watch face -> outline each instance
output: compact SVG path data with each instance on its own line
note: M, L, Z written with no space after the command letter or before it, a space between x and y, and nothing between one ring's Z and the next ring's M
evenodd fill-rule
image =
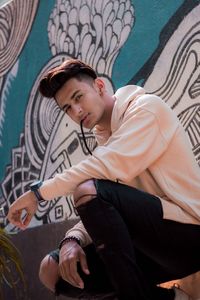
M42 182L43 181L40 180L36 181L31 184L30 185L31 190L36 190L40 188L42 184Z

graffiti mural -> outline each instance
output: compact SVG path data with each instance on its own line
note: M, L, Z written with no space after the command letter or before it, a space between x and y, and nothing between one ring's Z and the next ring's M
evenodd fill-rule
M70 121L66 115L58 109L55 101L47 99L42 99L37 90L38 84L42 74L50 68L59 64L65 59L69 57L75 57L80 59L91 65L104 80L108 88L113 92L113 85L111 79L112 67L120 49L125 42L131 30L134 20L134 12L130 1L104 1L103 5L99 5L100 1L95 1L56 1L55 6L50 16L47 29L52 57L44 67L38 76L31 91L30 96L26 110L24 133L21 134L19 147L13 149L12 156L12 164L7 169L5 178L2 182L3 200L4 206L8 206L22 193L28 189L30 183L35 179L39 178L44 179L49 178L58 172L61 172L89 154L85 147L80 129L77 125ZM76 213L73 206L71 197L63 197L61 198L40 204L37 212L33 221L33 226L45 223L60 221L70 217L75 217ZM91 150L97 145L92 132L86 132L86 140ZM12 230L11 224L9 229Z
M12 37L12 43L16 42L16 47L8 43L12 30L4 30L5 22L7 29L15 25L0 20L0 29L2 37L0 41L0 54L4 58L0 62L0 126L0 139L2 151L6 148L5 133L7 124L6 117L9 113L6 108L14 88L16 80L22 77L24 81L33 73L23 107L24 111L23 122L17 135L17 142L9 148L10 157L7 161L5 168L2 173L0 203L6 213L10 204L22 193L28 189L30 183L38 178L46 179L78 162L89 154L84 144L80 128L69 119L57 106L54 100L42 98L37 89L42 74L47 70L58 65L67 58L71 57L80 59L91 65L105 82L109 91L113 92L119 85L120 77L127 78L126 83L132 83L144 86L148 91L159 95L174 109L181 120L189 137L195 157L200 163L200 115L199 111L200 99L199 55L200 51L199 36L199 22L200 6L199 1L169 1L170 9L165 26L160 21L161 26L158 31L158 44L153 48L150 58L144 55L146 47L145 39L140 38L140 44L134 40L136 35L146 29L137 26L138 4L131 0L82 0L78 1L70 0L64 0L50 1L46 7L41 3L38 8L38 1L30 1L26 4L16 0L9 4L0 11L1 16L10 15L6 20L17 18L15 23L22 22L22 16L27 20L20 34ZM38 210L30 226L34 227L42 224L61 221L76 216L72 197L62 197L48 202L40 203ZM38 50L32 65L27 67L26 73L21 75L23 60L27 54L25 67L36 51L33 45L34 36L38 35L37 26L41 26L39 22L43 22L42 45L40 52ZM136 46L141 48L140 60L143 59L142 65L139 69L129 68L136 51ZM91 131L85 131L88 146L92 151L96 146L96 141ZM11 231L17 230L5 221L2 214L4 225ZM7 46L8 58L1 49ZM150 18L146 13L149 7L144 7L145 18ZM19 81L17 87L26 89ZM17 15L17 7L22 15ZM154 10L160 10L153 4ZM28 42L23 52L24 43ZM16 115L21 108L17 107ZM121 60L125 67L121 68ZM44 52L44 45L48 46Z
M147 90L160 96L173 108L180 119L187 133L192 146L193 152L200 166L200 22L199 18L200 10L200 5L198 5L188 13L168 41L158 59L151 74L146 81L144 86ZM159 81L155 79L159 77Z
M27 38L31 30L32 25L35 15L37 11L38 4L38 0L32 0L24 3L24 0L16 0L0 9L0 97L0 145L2 148L2 130L4 125L5 119L5 112L8 99L9 91L13 80L17 77L18 69L18 58L23 48ZM1 208L4 208L5 204L9 205L4 193L4 197L0 201ZM5 175L9 173L10 167L8 167ZM3 213L2 212L6 213L2 210L0 212L0 219Z

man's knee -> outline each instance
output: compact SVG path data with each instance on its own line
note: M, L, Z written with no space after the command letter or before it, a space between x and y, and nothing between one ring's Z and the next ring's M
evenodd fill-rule
M55 285L59 278L58 264L50 255L46 255L41 262L39 270L39 278L42 283L49 289L54 292L55 292Z
M89 180L82 183L78 186L77 187L74 193L74 199L75 207L77 207L89 201L90 201L96 197L97 191L96 193L96 188L93 180Z

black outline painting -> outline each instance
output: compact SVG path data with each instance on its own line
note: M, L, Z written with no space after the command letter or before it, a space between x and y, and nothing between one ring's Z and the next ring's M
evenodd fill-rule
M79 127L68 119L68 117L59 110L55 102L51 99L42 99L37 89L40 78L44 71L59 64L65 59L69 57L75 57L80 59L91 65L104 80L108 89L113 93L114 87L111 78L113 65L134 24L134 10L130 0L111 1L87 0L76 1L64 0L62 1L55 1L55 5L49 19L47 31L49 39L49 46L52 53L52 57L42 69L35 82L31 91L26 111L25 124L24 133L21 134L19 147L13 149L12 156L12 165L7 167L6 176L2 183L3 199L0 199L6 210L11 203L22 193L28 189L30 183L37 178L45 179L49 178L76 163L89 154L85 147ZM33 220L31 226L35 226L53 222L61 221L71 217L76 217L76 212L74 209L71 197L63 197L40 204ZM92 151L96 146L96 141L92 132L85 132L87 143ZM7 230L16 230L9 224Z

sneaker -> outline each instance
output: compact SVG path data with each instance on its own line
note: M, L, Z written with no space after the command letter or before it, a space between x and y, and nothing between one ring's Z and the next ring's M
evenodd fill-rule
M173 287L174 293L175 291L175 296L174 300L193 300L190 296L185 293L184 291L177 287Z

